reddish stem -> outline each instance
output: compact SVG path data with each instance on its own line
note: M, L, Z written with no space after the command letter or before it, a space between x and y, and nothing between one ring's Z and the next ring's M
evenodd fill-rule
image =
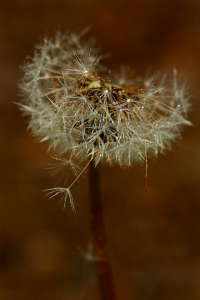
M105 229L103 217L103 213L101 200L100 185L100 168L99 164L95 169L93 161L89 166L90 187L91 211L91 229L93 241L94 251L94 255L97 259L96 263L99 283L101 296L101 300L116 300L115 292L114 288L112 275L109 261L105 231Z

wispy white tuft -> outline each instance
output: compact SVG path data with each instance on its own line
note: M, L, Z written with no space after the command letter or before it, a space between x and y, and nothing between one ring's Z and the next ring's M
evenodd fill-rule
M53 198L54 197L59 194L63 194L60 202L63 201L64 201L64 209L65 207L68 196L70 201L70 202L73 212L75 212L75 207L74 203L73 198L69 189L68 188L64 188L58 187L57 188L47 189L44 191L50 191L46 194L50 196L49 199Z
M66 159L66 158L55 155L51 157L57 161L57 162L53 164L49 164L48 170L49 169L52 176L53 176L61 172L64 174L67 172L68 172L71 170L75 176L76 178L83 169L82 167L76 164L70 159Z

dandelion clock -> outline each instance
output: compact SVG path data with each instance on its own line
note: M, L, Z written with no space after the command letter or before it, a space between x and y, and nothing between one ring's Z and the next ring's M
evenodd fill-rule
M102 299L116 299L107 250L102 211L99 181L99 163L103 161L111 165L130 166L135 161L146 163L145 190L147 183L147 160L149 156L156 156L171 147L171 143L180 136L182 125L191 125L187 118L187 113L190 106L186 89L185 83L179 82L176 69L173 70L173 75L171 81L165 74L161 76L153 76L144 80L135 78L127 81L124 72L112 81L110 72L106 73L92 39L85 42L80 41L84 31L79 34L58 33L54 39L45 38L43 43L37 47L33 58L27 62L23 68L25 73L20 86L24 96L20 106L24 113L29 116L29 127L36 138L47 142L57 164L50 166L53 174L65 169L74 171L75 179L66 187L58 187L47 190L50 197L60 194L65 204L68 198L74 212L75 207L71 192L71 188L88 166L90 170L91 210L91 229L93 237L94 258L96 262L101 294ZM78 165L85 160L85 169Z

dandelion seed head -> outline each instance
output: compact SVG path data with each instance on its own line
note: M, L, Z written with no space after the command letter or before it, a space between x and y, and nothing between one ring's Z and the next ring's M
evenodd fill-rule
M97 53L92 39L84 43L80 40L85 32L77 34L62 33L58 32L54 40L45 38L44 43L38 46L33 58L25 64L24 69L25 74L21 83L21 89L24 95L24 99L21 104L21 109L30 117L29 126L35 136L42 141L48 141L50 149L61 155L68 153L72 156L70 161L79 161L93 157L96 164L103 160L111 164L116 163L122 166L130 165L135 161L145 161L147 148L149 155L156 155L170 148L173 141L180 136L181 125L192 125L187 119L187 113L190 107L188 94L184 83L180 82L176 69L173 70L173 80L168 80L166 73L162 75L148 76L144 79L126 76L126 69L122 66L120 76L112 82L110 70L107 76L103 76L101 58ZM76 170L76 166L66 160L58 160L58 167L53 166L51 171L55 173L64 168L70 166ZM51 190L57 193L65 192L63 194L71 199L69 191L59 189Z

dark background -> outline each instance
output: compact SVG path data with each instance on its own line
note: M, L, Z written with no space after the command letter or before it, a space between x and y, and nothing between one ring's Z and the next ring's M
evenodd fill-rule
M94 265L85 261L83 256L90 245L88 186L88 175L73 187L71 191L78 206L76 215L72 211L68 203L64 212L62 204L58 205L60 198L48 200L42 190L58 186L57 179L50 176L46 166L52 161L47 153L47 145L37 143L26 130L28 120L22 117L18 107L12 103L20 101L18 86L22 73L19 68L24 62L26 55L33 55L35 45L41 42L44 35L53 36L59 27L64 31L69 29L78 32L88 25L93 25L87 36L94 35L103 53L112 53L112 57L103 63L118 72L121 63L126 63L136 70L136 74L143 76L149 67L154 71L168 71L170 75L174 66L182 77L187 79L190 88L192 107L189 118L195 126L184 128L183 139L173 145L173 150L165 156L159 155L158 160L148 162L148 191L144 194L144 182L145 166L135 166L123 170L117 167L102 166L101 180L105 219L115 283L118 299L157 300L200 300L200 138L199 134L200 120L199 116L200 68L200 1L194 0L139 0L133 1L87 0L61 1L49 0L26 0L1 1L0 6L0 159L0 299L5 300L15 299L46 300L99 299ZM87 296L83 297L84 290Z

